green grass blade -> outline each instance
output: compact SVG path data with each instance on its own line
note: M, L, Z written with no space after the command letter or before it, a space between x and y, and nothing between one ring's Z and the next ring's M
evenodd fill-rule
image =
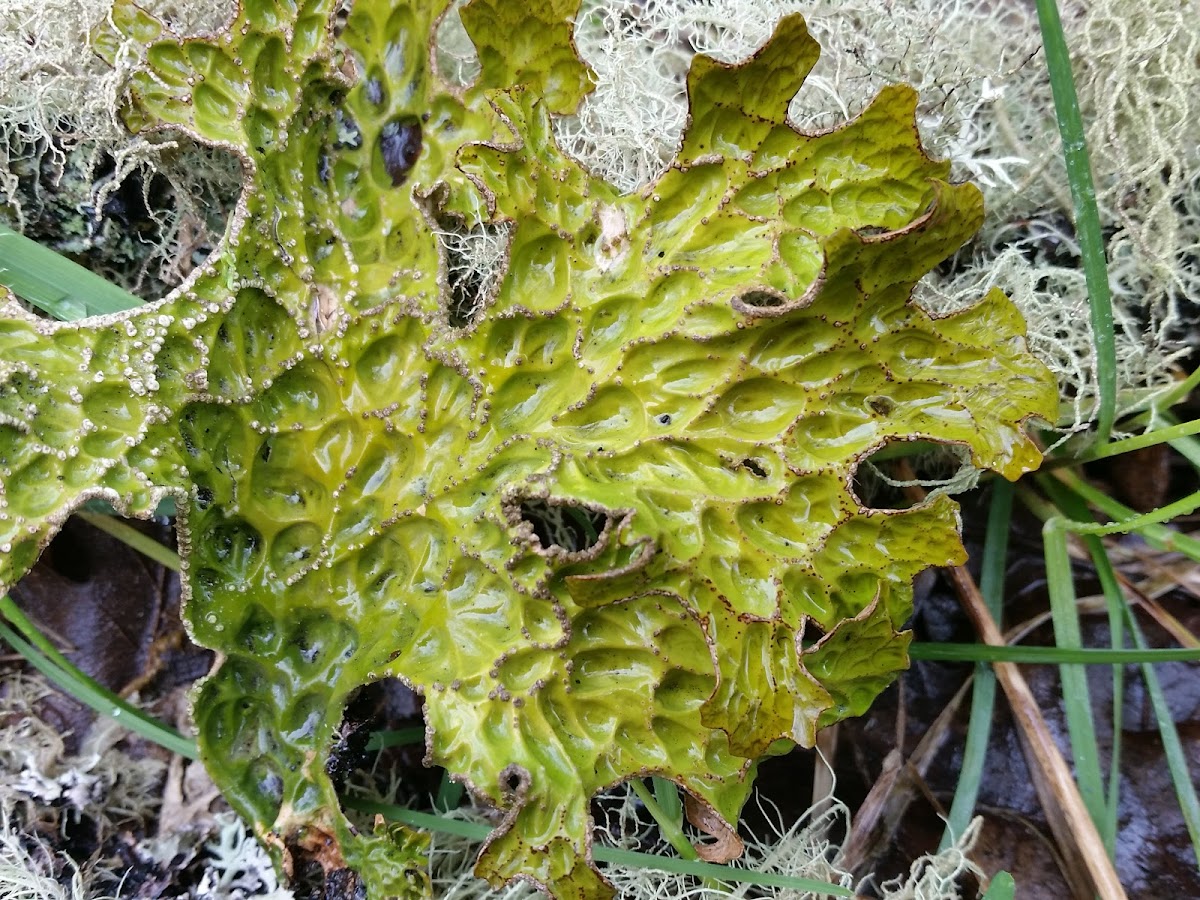
M1122 731L1125 672L1123 666L1112 666L1112 698L1110 763L1108 777L1106 816L1101 830L1110 856L1115 859L1120 793L1120 766L1122 755ZM1106 601L1109 619L1111 647L1115 650L1123 649L1125 619L1128 614L1128 609L1114 569L1102 542L1097 538L1089 536L1083 539L1092 556Z
M1181 454L1196 468L1200 471L1200 441L1191 435L1200 433L1200 418L1183 424L1168 412L1160 413L1160 418L1167 426L1154 431L1154 435L1165 434L1172 448Z
M460 804L465 793L464 785L451 779L449 771L444 771L434 802L434 808L440 812L447 812L457 808Z
M0 224L0 283L28 302L50 315L61 320L73 320L89 316L113 313L142 306L142 300L63 256Z
M1184 379L1175 384L1169 391L1158 398L1155 405L1160 409L1167 409L1177 404L1191 395L1194 390L1200 386L1200 368L1197 368Z
M970 716L959 777L939 851L945 850L953 844L957 836L964 833L974 812L990 737L996 690L996 678L989 664L978 661L974 675ZM998 479L994 485L983 552L980 590L993 619L1001 625L1005 574L1014 488L1010 482Z
M388 747L420 744L424 742L426 734L424 726L415 726L396 730L373 732L364 748L368 751L377 751Z
M683 820L683 806L678 787L675 783L665 778L656 776L651 778L654 799L663 814L668 817L671 821L681 828Z
M854 897L855 893L850 889L818 880L765 872L759 872L713 863L662 856L603 846L593 846L593 855L597 861L735 883L784 888L799 892L809 892L819 896ZM489 826L420 812L394 805L357 798L342 798L346 806L368 813L376 813L409 826L453 835L482 843L492 831Z
M639 778L628 782L633 791L642 802L657 824L661 835L675 850L682 858L692 860L698 859L697 851L682 830L682 817L676 818L672 815L673 810L664 809L657 800L657 784L653 795ZM679 797L676 793L676 804Z
M1060 666L1060 680L1077 784L1085 806L1107 844L1107 835L1103 833L1106 805L1090 692L1084 667L1078 664L1067 663ZM1044 551L1049 597L1056 644L1059 648L1076 649L1083 647L1073 578L1068 550L1066 524L1064 518L1056 517L1045 523L1043 530Z
M1016 886L1013 877L1007 871L1001 871L992 877L988 890L983 896L982 900L1014 900L1016 892Z
M1170 446L1191 463L1194 468L1200 471L1200 441L1191 436L1184 436L1170 440ZM1200 426L1200 419L1187 424Z
M1105 818L1100 830L1110 856L1114 856L1118 820L1121 747L1124 687L1124 667L1115 664L1112 669L1112 737ZM1110 647L1118 651L1123 648L1125 626L1130 614L1113 566L1102 541L1096 535L1083 535L1082 541L1092 559L1106 602L1110 632ZM1055 481L1053 496L1060 509L1073 520L1080 522L1089 521L1092 517L1087 505L1076 495L1057 486Z
M1116 456L1168 442L1178 450L1177 442L1200 433L1200 419L1180 424L1162 413L1162 420L1169 422L1168 427L1158 428L1127 438L1107 444L1093 446L1078 456L1073 462L1078 463L1088 462ZM1194 462L1198 461L1185 453ZM1198 442L1191 442L1195 447Z
M1158 724L1165 755L1176 791L1176 795L1188 829L1196 858L1200 861L1200 802L1177 731L1169 712L1161 686L1150 660L1142 661L1142 673ZM1122 519L1121 530L1142 518L1077 477L1063 474L1063 482L1053 482L1059 492L1071 494L1077 506L1064 505L1069 512L1078 512L1083 504L1089 503L1112 517ZM1197 560L1197 542L1155 522L1138 530L1152 545L1180 550ZM1148 647L1137 621L1126 604L1122 604L1124 624L1132 634L1139 650ZM1111 578L1112 590L1119 592L1114 571L1109 566L1097 566L1107 594L1110 589L1106 582ZM1109 818L1115 820L1115 800L1110 798ZM1181 443L1190 442L1190 437L1171 441L1176 446ZM1160 517L1162 509L1147 515L1154 520ZM1193 498L1185 498L1184 507Z
M197 759L198 751L195 743L171 728L161 723L99 684L76 667L40 634L10 597L5 596L0 599L0 638L7 642L46 678L74 699L100 713L118 720L124 726L143 737L189 759Z
M1175 517L1189 514L1200 505L1200 491L1168 506L1140 516L1135 511L1113 499L1074 474L1064 471L1056 474L1061 485L1109 517L1118 521L1109 525L1083 525L1072 529L1081 532L1101 535L1136 531L1155 549L1177 551L1200 563L1200 540L1171 529L1160 523ZM1037 480L1048 492L1054 489L1050 479L1038 474Z
M1116 358L1112 304L1102 235L1084 128L1071 68L1071 63L1056 0L1037 0L1037 8L1057 119L1062 140L1068 180L1075 207L1075 223L1089 299L1095 356L1098 400L1097 421L1097 444L1107 443L1115 420L1116 402Z
M1060 519L1054 520L1065 541L1065 529L1070 529L1085 534L1085 543L1093 535L1137 531L1152 543L1187 550L1187 543L1180 547L1180 536L1160 523L1194 508L1200 500L1200 494L1194 494L1178 502L1139 516L1070 473L1062 473L1060 482L1048 478L1044 485L1059 496L1062 508L1068 512L1085 515L1084 504L1089 503L1106 513L1123 519L1110 525L1096 525ZM1170 718L1156 673L1148 663L1143 663L1143 673L1159 724L1160 732L1179 803L1185 817L1196 854L1200 860L1200 805L1174 725ZM1120 594L1114 573L1106 558L1097 567L1107 594ZM1146 646L1135 618L1122 601L1119 606L1124 623L1133 633L1140 650ZM1116 799L1111 796L1105 819L1115 827ZM1115 780L1115 770L1109 776Z
M1036 646L1011 646L997 647L973 644L915 642L910 645L911 659L948 662L1010 662L1024 664L1048 664L1107 665L1148 664L1170 662L1200 662L1200 648L1175 648L1119 649L1042 647Z
M111 535L150 559L175 572L179 572L181 564L178 554L147 535L139 531L121 519L108 515L81 510L76 510L75 515L97 528Z

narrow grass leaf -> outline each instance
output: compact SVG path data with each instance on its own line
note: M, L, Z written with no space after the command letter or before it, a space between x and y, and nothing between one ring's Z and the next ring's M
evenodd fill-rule
M1107 837L1102 830L1105 817L1105 799L1090 692L1084 667L1073 662L1060 665L1061 687L1077 782L1082 799L1107 845ZM1043 538L1048 590L1056 643L1059 648L1076 649L1083 647L1064 519L1056 517L1043 525Z
M657 784L653 795L641 779L635 779L629 782L631 788L644 805L657 824L661 835L676 851L682 858L692 860L698 859L698 854L691 842L683 832L681 815L677 818L673 815L674 809L664 809L657 800ZM676 804L679 797L676 793Z
M1014 900L1016 892L1016 885L1012 875L1005 871L1001 871L992 877L988 890L983 896L982 900Z
M180 559L177 553L120 519L104 514L78 510L75 515L97 528L109 534L150 559L175 572L180 572Z
M1180 552L1195 562L1200 562L1200 540L1167 527L1161 523L1177 516L1190 514L1200 503L1200 492L1168 506L1141 516L1072 473L1063 471L1055 473L1055 478L1083 500L1117 522L1106 526L1085 526L1076 530L1087 533L1108 534L1135 531L1156 549ZM1038 476L1039 483L1049 490L1048 479ZM1171 512L1164 518L1164 509Z
M851 889L812 879L773 873L753 871L715 863L662 856L603 846L593 846L593 855L597 861L735 883L772 887L780 887L800 892L809 892L819 896L854 897L855 893ZM346 806L368 813L377 813L410 826L462 837L482 843L493 830L490 826L419 812L395 805L355 798L342 798Z
M1156 406L1163 410L1171 408L1191 395L1200 385L1200 368L1197 368L1185 378L1174 385L1169 391L1157 398Z
M424 743L426 733L424 727L420 726L395 730L379 731L372 733L365 747L366 751L375 751L394 746L403 746Z
M651 780L654 799L661 810L672 822L681 827L683 820L683 806L678 787L675 783L665 778L654 776Z
M1064 461L1074 464L1089 462L1112 457L1166 443L1170 443L1175 449L1180 449L1178 442L1200 433L1200 419L1181 423L1173 420L1165 414L1160 414L1161 419L1170 423L1165 427L1153 429L1137 435L1107 444L1093 446L1073 459ZM1192 441L1186 444L1192 451L1200 451L1200 442ZM1200 466L1200 457L1194 457L1189 453L1183 453L1193 462Z
M1112 668L1112 687L1111 746L1105 819L1100 829L1110 856L1115 855L1119 803L1121 746L1124 688L1124 667L1115 664ZM1091 557L1105 598L1110 632L1110 646L1119 652L1123 647L1126 622L1130 619L1130 612L1113 566L1101 539L1094 535L1083 535L1081 539ZM1082 522L1092 517L1086 504L1071 492L1057 488L1058 482L1052 482L1056 486L1054 496L1059 508L1073 520Z
M1197 788L1189 769L1189 762L1182 744L1159 680L1151 665L1143 663L1142 672L1157 722L1165 756L1175 789L1178 802L1190 836L1196 860L1200 861L1200 799L1197 795ZM1136 620L1130 616L1129 625L1135 643L1141 648L1147 647L1145 638Z
M1195 857L1200 861L1200 801L1176 727L1171 717L1159 679L1151 664L1152 660L1142 661L1142 673L1156 718L1165 755L1175 788L1178 802L1191 838ZM1074 499L1066 502L1082 505L1090 503L1108 515L1125 520L1118 525L1129 526L1139 518L1130 510L1075 476L1069 476L1056 483L1065 491L1070 491ZM1138 530L1152 544L1170 545L1187 553L1193 541L1156 522ZM1124 623L1129 629L1140 651L1148 647L1136 618L1126 604L1122 604ZM1172 445L1195 464L1200 463L1200 456L1192 438L1183 437L1172 440ZM1120 592L1115 573L1105 557L1105 565L1097 567L1107 596L1110 590ZM1109 817L1115 821L1116 803L1110 797ZM1163 510L1157 510L1148 515L1157 519ZM1164 420L1171 421L1169 415L1163 415ZM1179 541L1186 538L1186 542L1180 547ZM1079 511L1078 506L1067 508Z
M1200 441L1191 435L1200 433L1200 419L1182 423L1177 420L1169 413L1164 412L1159 416L1168 426L1155 430L1154 434L1166 434L1172 448L1186 458L1195 468L1200 469Z
M1071 62L1056 0L1037 0L1037 8L1057 119L1062 140L1068 180L1075 207L1075 223L1089 300L1095 359L1098 400L1097 411L1097 444L1107 443L1115 420L1116 400L1116 356L1112 304L1101 228L1084 128L1071 68Z
M1200 662L1200 648L1175 648L1119 649L1043 647L1035 646L990 646L971 644L916 642L910 645L910 657L919 660L950 662L1009 662L1023 664L1054 664L1106 665L1147 664L1173 662Z
M188 759L197 759L198 751L195 743L100 685L76 667L44 638L9 597L0 598L0 637L9 644L49 681L75 699L99 713L116 719L131 731Z
M465 786L453 780L448 771L444 771L434 802L434 808L440 812L447 812L457 808L460 804L465 793Z
M89 316L113 313L142 306L142 300L63 256L0 224L0 283L28 302L50 315L61 320L73 320Z

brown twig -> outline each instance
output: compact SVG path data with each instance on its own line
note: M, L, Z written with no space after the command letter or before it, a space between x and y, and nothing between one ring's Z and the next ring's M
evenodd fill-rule
M1051 827L1061 847L1075 847L1079 853L1067 857L1066 874L1075 894L1084 898L1093 895L1087 881L1102 900L1125 900L1126 895L1102 840L1084 804L1070 770L1053 739L1032 692L1015 663L993 662L993 669L1007 697L1022 737L1034 782ZM965 610L983 641L991 646L1004 646L1004 641L973 579L964 567L955 567L947 570Z
M1023 745L1033 783L1066 863L1064 873L1074 894L1082 899L1097 896L1102 900L1127 900L1127 896L1094 822L1086 809L1071 771L1056 744L1030 688L1015 663L992 662L993 670L1009 702ZM1005 641L973 578L964 566L946 568L964 609L984 643L993 646L1005 646ZM905 492L915 503L924 501L926 491L914 485ZM915 482L915 476L905 460L899 462L901 478ZM1065 852L1071 846L1077 850L1076 855Z

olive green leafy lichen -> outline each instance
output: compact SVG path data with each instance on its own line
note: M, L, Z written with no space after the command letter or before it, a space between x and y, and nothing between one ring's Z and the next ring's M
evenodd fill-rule
M956 504L942 495L905 512L866 509L851 490L856 466L887 441L922 439L964 444L976 465L1013 479L1039 462L1022 423L1055 412L1052 380L1025 348L1023 322L998 291L956 315L934 319L908 301L915 281L959 247L980 223L980 195L920 151L910 89L889 87L857 120L827 135L797 134L784 113L818 51L799 17L784 18L770 43L739 67L697 58L688 81L691 120L675 165L642 194L624 197L565 156L554 141L550 115L573 110L589 88L588 71L571 48L570 2L477 0L462 15L480 54L481 76L466 90L441 84L432 72L430 38L446 5L357 0L343 23L332 0L247 0L224 32L179 41L129 0L119 0L112 22L147 46L126 119L134 129L176 127L241 154L246 188L223 247L183 289L138 311L65 326L31 319L10 303L0 322L0 587L20 578L70 511L92 496L144 517L167 494L177 498L190 631L223 661L197 692L195 713L203 755L217 782L291 874L358 872L372 897L423 893L422 835L396 825L361 834L342 816L326 767L344 703L361 684L394 675L425 694L429 757L507 813L481 854L478 871L495 883L522 877L563 897L607 897L609 889L589 860L588 801L597 790L636 775L664 774L729 823L735 821L762 754L812 740L817 727L862 711L905 664L912 577L924 567L961 561ZM477 237L504 247L494 272L478 274L463 252Z

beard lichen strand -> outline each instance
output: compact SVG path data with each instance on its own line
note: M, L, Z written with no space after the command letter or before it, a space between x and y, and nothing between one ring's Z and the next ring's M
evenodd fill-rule
M862 509L850 492L857 462L888 440L924 436L968 445L979 463L1014 477L1038 460L1023 423L1053 409L1047 373L1025 353L1022 325L1002 296L939 320L909 308L911 285L971 232L978 201L968 188L938 185L945 169L920 151L908 92L891 88L853 124L825 135L801 136L786 123L786 107L815 53L799 18L783 19L773 40L743 65L697 61L689 79L691 117L683 159L640 195L619 195L560 152L548 112L578 105L589 81L571 46L568 0L543 0L527 10L496 0L476 0L463 19L481 54L478 82L448 91L429 75L429 10L390 0L357 0L341 30L323 31L328 4L284 13L249 0L229 33L188 43L199 72L167 41L146 56L178 94L142 92L138 114L259 141L244 147L246 189L230 239L185 292L137 313L78 327L8 323L1 332L0 465L9 465L2 502L26 511L40 542L8 565L27 566L66 510L92 491L126 492L141 513L156 489L178 492L189 629L224 662L199 688L194 709L204 757L220 787L291 870L337 880L355 868L372 896L421 894L422 839L408 830L357 832L341 812L325 766L346 699L362 683L395 675L425 695L429 754L507 814L479 862L493 882L524 877L563 897L602 897L610 890L591 863L586 804L597 789L653 772L672 777L731 824L746 797L756 757L784 740L810 744L817 727L856 712L903 667L910 578L923 565L960 558L951 501L893 513ZM434 233L448 219L503 239L504 259L476 272ZM254 101L220 120L221 93ZM586 510L584 517L555 529L549 510ZM80 438L72 408L104 426ZM294 80L276 97L266 90L280 71ZM801 642L811 622L826 634L811 648Z

